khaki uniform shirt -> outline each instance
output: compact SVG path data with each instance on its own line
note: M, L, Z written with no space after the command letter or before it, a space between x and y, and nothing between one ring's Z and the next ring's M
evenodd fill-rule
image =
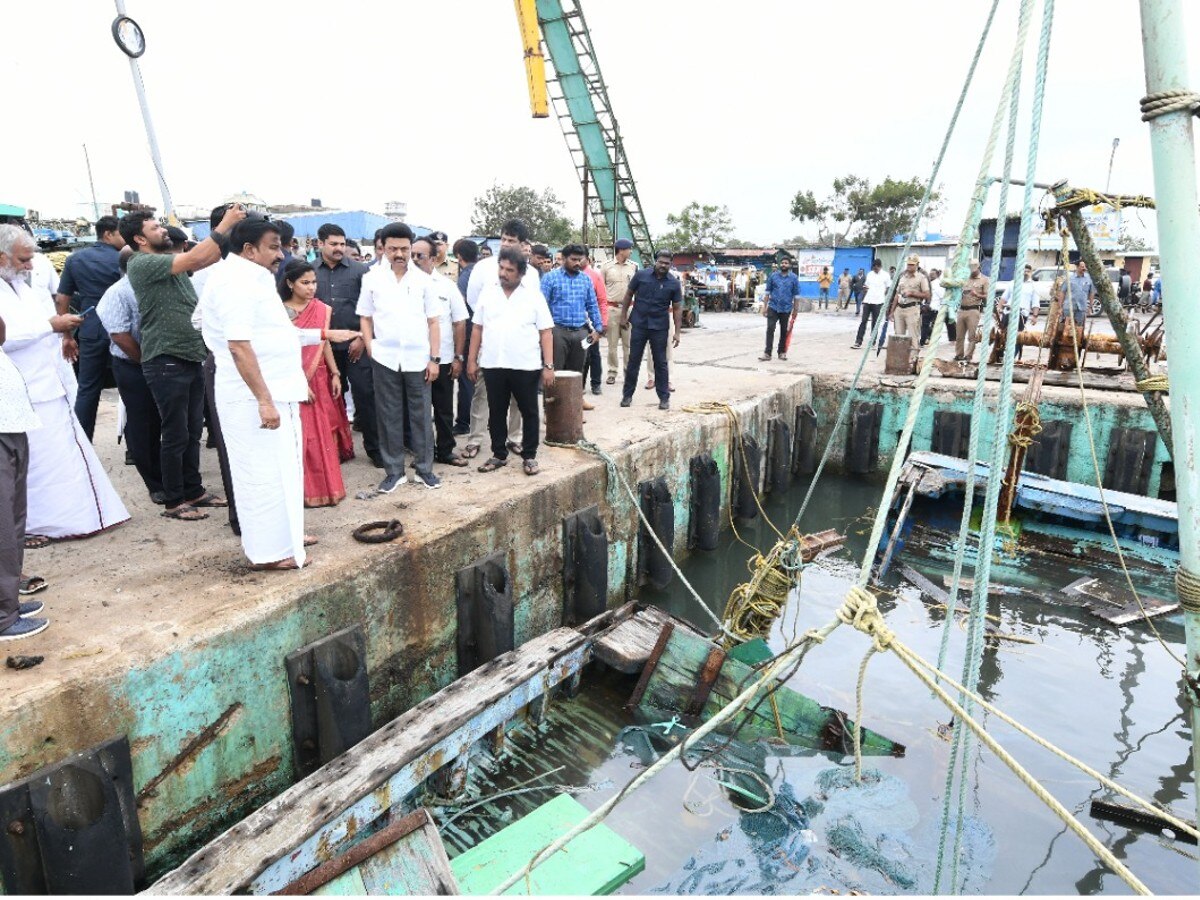
M604 281L609 304L618 305L623 303L628 286L633 276L638 270L637 264L630 258L624 263L620 263L613 259L607 260L599 266L599 271Z
M928 295L930 291L929 283L925 275L918 271L910 275L906 272L901 274L898 282L897 293L897 304L906 308L912 305L921 303L921 299L916 297L905 297L904 292L920 292Z
M975 277L968 277L963 286L960 307L966 309L981 308L989 288L989 278L981 274Z
M452 257L448 256L445 260L435 267L436 271L456 282L459 271L457 261Z

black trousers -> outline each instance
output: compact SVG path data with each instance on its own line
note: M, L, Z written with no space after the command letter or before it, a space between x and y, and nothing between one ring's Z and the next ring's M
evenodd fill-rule
M455 449L453 400L456 379L451 376L451 364L440 364L438 377L431 386L431 400L433 412L434 438L434 461L445 461L453 455Z
M241 536L241 531L237 511L233 479L227 449L225 444L215 397L215 379L216 367L214 355L210 352L202 365L204 378L204 387L207 425L210 439L217 451L224 495L227 502L228 521L234 536Z
M483 372L487 392L489 421L488 425L493 458L503 460L508 458L507 442L509 437L507 421L510 399L515 401L522 418L522 435L520 456L527 460L536 458L539 440L540 423L538 404L538 387L541 375L539 370L521 370L488 368Z
M921 311L920 343L921 347L927 344L931 335L934 322L937 316L937 310L933 310L926 306L922 306Z
M111 357L109 336L102 327L90 329L91 319L99 319L93 311L77 334L79 353L77 376L78 388L74 409L76 416L89 440L93 439L99 401L110 366Z
M655 388L660 401L669 402L669 371L667 353L669 330L665 328L653 330L634 324L631 328L629 352L623 388L623 398L632 399L637 386L641 365L647 344L649 344L655 372Z
M162 355L143 363L142 370L157 407L161 421L160 446L160 465L166 506L173 507L190 499L196 499L205 493L200 473L200 442L202 438L204 411L204 381L201 363L166 355Z
M791 312L779 312L769 307L766 311L766 317L767 327L764 354L769 356L772 352L772 348L776 326L779 325L778 354L786 354L787 325Z
M589 329L585 326L577 328L572 328L555 325L552 330L553 338L554 366L557 371L574 371L584 373L587 353L582 346L582 341L589 333ZM489 392L489 405L493 402Z
M161 468L161 436L162 424L154 398L147 384L140 363L114 356L111 363L119 394L126 410L124 437L128 451L148 491L152 494L163 492Z
M355 421L362 433L364 448L369 458L378 458L380 451L378 424L371 362L365 351L356 362L349 362L348 344L333 344L334 358L342 377L343 393L348 384L353 394L355 413Z
M466 375L466 368L464 364L457 380L457 405L454 425L457 430L464 433L468 433L470 428L470 415L475 386ZM472 320L468 318L465 324L464 354L470 346L470 342L473 326Z
M603 371L600 349L600 341L596 341L591 346L586 353L585 374L590 376L591 387L600 388Z
M882 308L883 304L864 304L862 306L862 312L859 326L857 332L855 343L860 345L864 339L864 334L868 333L868 319L870 320L869 333L873 333L875 327Z

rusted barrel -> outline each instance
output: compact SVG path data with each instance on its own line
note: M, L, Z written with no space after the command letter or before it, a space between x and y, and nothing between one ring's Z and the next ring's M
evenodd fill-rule
M553 385L545 389L546 441L558 443L574 443L582 439L583 435L582 425L583 377L581 373L574 371L558 371Z

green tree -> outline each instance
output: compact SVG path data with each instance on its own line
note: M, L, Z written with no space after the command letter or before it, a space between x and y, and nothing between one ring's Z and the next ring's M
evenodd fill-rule
M669 214L666 220L670 231L655 238L654 246L679 251L687 250L708 252L727 245L733 230L732 220L727 206L703 205L694 201L685 206L678 214Z
M525 186L506 186L494 184L475 200L471 221L472 228L480 235L499 235L504 222L512 218L519 218L527 224L535 241L559 246L569 242L577 229L565 213L563 204L549 187L539 194L532 188Z
M818 243L838 246L852 242L868 245L889 242L895 235L909 230L927 184L918 177L900 181L887 176L881 184L874 185L867 179L853 174L833 180L831 194L819 201L811 190L796 192L790 210L793 218L803 223L815 223L818 227ZM935 190L926 211L927 216L935 214L940 206L941 195Z

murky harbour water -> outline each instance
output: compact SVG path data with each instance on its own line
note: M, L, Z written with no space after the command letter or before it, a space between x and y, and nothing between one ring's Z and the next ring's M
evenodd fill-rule
M607 822L646 855L646 869L622 890L626 893L797 893L829 888L896 893L931 893L950 743L938 731L950 715L891 654L877 654L869 666L863 724L907 746L905 758L867 758L868 784L854 789L847 757L823 753L767 758L762 767L776 800L771 812L746 813L755 804L722 787L729 774L674 765L616 809ZM1128 787L1190 819L1194 811L1189 735L1176 665L1143 623L1117 628L1047 595L1089 572L1088 565L1039 557L1002 567L998 581L1026 589L1018 595L991 599L998 630L1031 642L989 644L984 653L979 689L986 698L1051 741ZM609 673L589 679L577 699L558 702L540 732L513 733L500 760L482 760L471 790L481 796L520 790L462 814L444 832L451 853L462 851L552 797L554 786L569 785L588 809L606 801L645 765L644 740L624 707L634 680ZM1099 864L1087 848L991 754L972 745L959 873L964 892L995 894L1130 893L1122 881ZM1200 886L1196 847L1087 817L1091 799L1111 799L1105 789L993 719L988 730L1156 893L1196 893ZM811 565L769 643L779 651L793 635L830 621L855 576L880 487L855 479L825 478L801 527L807 532L833 527L849 534L846 548ZM853 713L858 669L868 641L845 627L811 652L788 686L829 706ZM933 662L937 657L945 613L925 605L917 589L890 573L886 581L895 593L880 602L899 639ZM732 587L745 578L749 549L727 532L720 550L690 558L682 569L719 614ZM711 622L679 583L663 594L645 590L642 596L708 630ZM805 485L766 506L781 529L796 515ZM914 549L901 558L940 584L950 565ZM951 625L947 671L958 677L967 634L957 623ZM1156 620L1164 641L1181 654L1184 634L1177 618ZM761 519L740 530L745 541L769 548L774 536ZM948 889L949 853L941 890Z

